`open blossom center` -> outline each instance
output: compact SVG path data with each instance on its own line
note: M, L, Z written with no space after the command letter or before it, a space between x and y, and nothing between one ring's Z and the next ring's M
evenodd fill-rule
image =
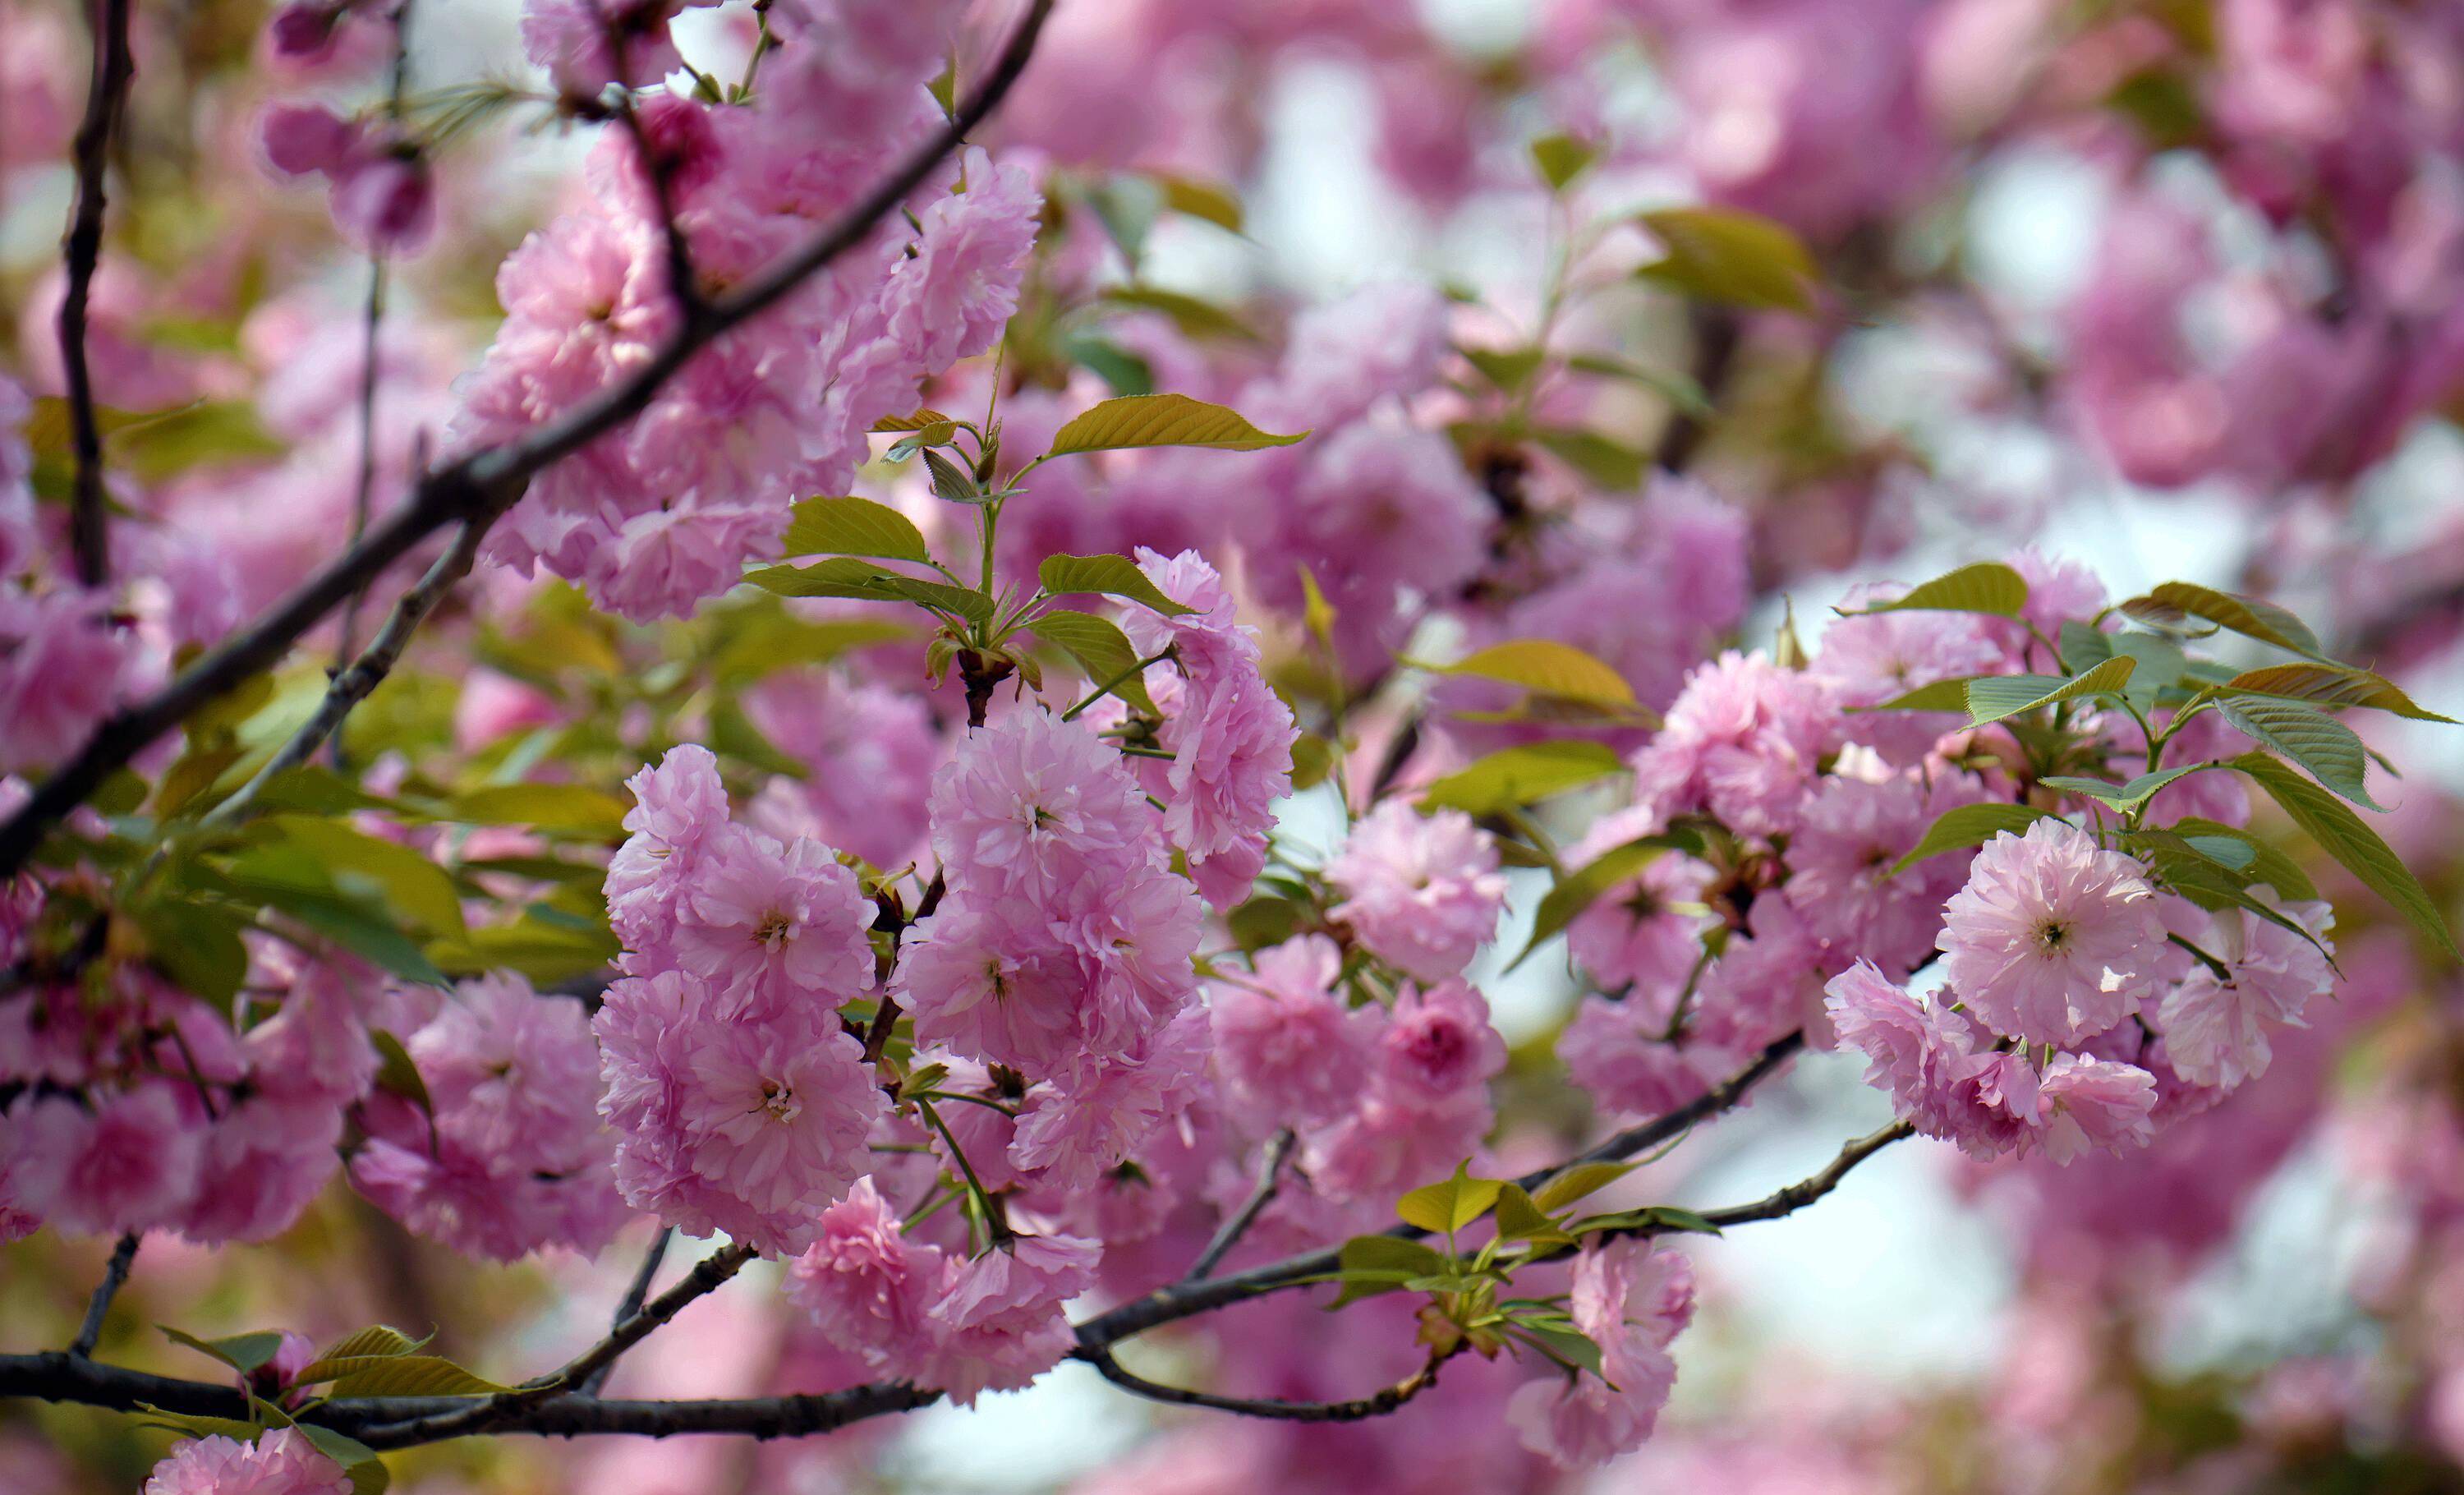
M792 1123L799 1117L802 1108L792 1085L781 1081L765 1079L761 1085L762 1107L774 1119L783 1123Z
M757 925L754 934L756 942L775 951L782 947L794 934L795 922L786 912L773 911Z

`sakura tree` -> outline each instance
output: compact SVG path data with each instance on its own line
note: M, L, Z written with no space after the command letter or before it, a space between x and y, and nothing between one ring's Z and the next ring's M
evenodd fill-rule
M2464 1460L2464 1365L2451 1347L2459 1251L2451 768L2456 513L2411 506L2458 466L2464 26L2399 0L2074 6L2044 0L1550 0L1488 30L1384 5L821 0L136 4L0 2L0 278L18 312L0 400L0 1468L11 1486L187 1495L931 1485L900 1459L900 1428L1034 1387L1150 1409L1147 1440L1063 1475L1074 1489L2445 1488ZM1734 1330L1756 1286L1723 1262L1732 1232L1804 1232L1881 1154L1923 1152L2013 1228L1993 1394L1829 1382ZM2306 1150L2377 1181L2375 1267L2319 1342L2222 1380L2165 1364L2152 1327ZM1360 189L1422 227L1423 253L1337 295L1300 292L1275 162L1331 107L1288 93L1331 56L1368 102ZM2011 270L2011 201L2061 191L2052 160L2097 190L2052 292ZM1817 1131L1828 1161L1735 1188L1729 1140Z

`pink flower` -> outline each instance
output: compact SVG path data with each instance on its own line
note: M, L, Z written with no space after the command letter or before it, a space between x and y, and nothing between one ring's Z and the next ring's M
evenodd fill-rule
M816 670L772 673L745 691L742 701L746 716L770 743L811 769L807 778L774 778L747 811L754 825L787 842L807 836L854 852L880 868L894 868L923 851L932 778L950 749L917 696L870 684L851 684Z
M205 1117L192 1097L165 1080L85 1104L63 1095L25 1096L11 1110L9 1131L14 1155L7 1171L18 1206L64 1232L98 1235L141 1232L170 1223L193 1197L206 1136Z
M1087 1060L1031 1093L1019 1118L1008 1157L1017 1170L1037 1173L1039 1187L1074 1193L1089 1190L1162 1128L1186 1115L1204 1095L1207 1015L1194 1008L1185 1011L1133 1054Z
M939 1388L958 1406L971 1406L981 1391L1019 1389L1057 1363L1074 1344L1062 1306L1089 1287L1103 1249L1096 1242L1070 1236L1019 1236L955 1268L929 1314L938 1337L921 1383Z
M1275 802L1290 793L1291 748L1299 734L1293 715L1262 675L1255 630L1238 625L1217 572L1193 551L1168 560L1140 548L1139 564L1166 595L1199 610L1172 618L1132 608L1122 625L1141 657L1153 656L1168 645L1177 648L1180 689L1157 699L1167 714L1158 740L1175 758L1159 774L1166 837L1185 852L1191 875L1210 903L1225 910L1245 899L1265 861Z
M1496 931L1507 887L1493 841L1460 811L1447 809L1424 817L1404 800L1389 800L1355 824L1341 850L1326 863L1326 875L1347 897L1331 913L1347 924L1372 953L1420 981L1436 982L1460 973Z
M207 1131L195 1196L174 1225L183 1238L203 1244L264 1242L288 1229L339 1170L343 1117L341 1105L320 1100L290 1100L260 1092L228 1107Z
M807 1313L831 1344L861 1357L884 1377L912 1380L923 1371L935 1328L927 1315L943 1289L948 1268L938 1247L909 1241L870 1177L859 1178L845 1198L820 1212L817 1240L787 1267L787 1296Z
M2164 996L2159 1015L2167 1061L2174 1072L2194 1085L2231 1089L2264 1073L2272 1058L2268 1030L2276 1026L2301 1026L2305 1006L2334 990L2334 975L2325 954L2305 939L2244 911L2228 911L2213 916L2216 934L2200 943L2226 962L2232 975L2222 979L2202 962ZM2283 913L2323 943L2334 919L2331 908L2321 901L2284 905Z
M2004 831L1975 856L1966 886L1946 906L1946 923L1938 937L1947 974L1974 1012L1997 1032L2029 1043L2073 1044L2127 1019L2147 993L2167 940L2153 892L2129 856L2099 849L2092 838L2075 826L2050 818L2035 822L2023 837Z
M166 1459L156 1465L143 1487L143 1495L349 1495L353 1484L343 1470L295 1429L284 1428L263 1433L253 1445L218 1436L180 1442Z
M1743 834L1767 835L1791 830L1840 722L1828 688L1805 672L1780 669L1761 653L1727 652L1694 671L1666 715L1662 730L1632 759L1639 802L1662 819L1702 811Z
M1369 1048L1381 1022L1376 1007L1349 1008L1338 983L1343 959L1339 947L1323 935L1309 934L1256 953L1249 980L1220 975L1209 991L1216 1063L1245 1110L1264 1126L1329 1121L1344 1111L1365 1083Z
M1605 1111L1657 1117L1703 1094L1717 1076L1705 1075L1705 1068L1718 1064L1718 1056L1667 1041L1667 1013L1654 1013L1632 1000L1620 1001L1586 994L1557 1042L1555 1050L1573 1083L1589 1092Z
M1577 914L1567 930L1568 954L1597 986L1609 990L1631 987L1656 1004L1681 987L1704 952L1702 937L1706 912L1700 904L1710 870L1702 861L1668 851L1653 858L1638 875L1605 891ZM1568 867L1580 867L1648 832L1634 811L1625 811L1604 817L1564 855Z
M1335 301L1309 309L1293 319L1281 364L1286 396L1298 407L1311 410L1310 421L1323 429L1354 419L1378 401L1417 393L1435 384L1447 350L1451 306L1431 285L1417 281L1394 281L1365 286Z
M1111 878L1167 862L1154 815L1118 754L1081 724L1062 722L1056 714L1030 709L1006 712L969 733L937 779L931 800L933 843L951 886L979 899L1006 890L1047 901L1052 890L1089 872Z
M677 961L686 969L761 1003L783 1003L803 996L832 1008L872 985L874 958L868 933L874 912L853 875L818 842L800 841L790 847L758 832L734 826L705 843L681 897L672 939Z
M1449 441L1435 432L1382 420L1357 423L1306 444L1306 465L1296 489L1252 524L1248 573L1267 601L1297 611L1303 597L1299 569L1308 566L1335 609L1337 644L1348 669L1362 670L1401 640L1400 598L1410 593L1434 603L1450 597L1482 567L1493 512ZM1305 405L1292 408L1299 422L1271 428L1288 431L1326 422L1321 407ZM1273 408L1248 412L1271 421Z
M669 20L688 3L710 3L706 0L525 0L520 28L525 52L532 62L547 70L558 92L571 98L593 99L615 80L631 85L652 84L682 64L669 33Z
M1025 170L1014 165L995 167L985 150L969 146L959 159L965 190L936 199L920 213L921 231L913 255L896 265L886 287L887 325L919 365L937 368L988 349L1017 307L1023 263L1034 243L1043 202Z
M2034 1074L2016 1055L1977 1051L1972 1024L1957 1015L1916 999L1864 959L1829 981L1827 1002L1840 1046L1860 1051L1868 1058L1867 1083L1892 1095L1895 1112L1924 1134L1950 1141L1977 1157L1989 1158L2016 1149L2037 1113Z
M1379 1087L1419 1101L1441 1102L1466 1090L1477 1090L1506 1066L1506 1042L1490 1023L1487 1003L1478 992L1460 980L1450 980L1425 989L1406 987L1398 997L1375 1046L1374 1077Z
M84 743L101 718L118 705L136 654L128 634L113 626L100 598L90 599L70 587L34 597L13 592L0 594L0 715L10 726L0 737L0 773L49 768Z
M1873 707L1936 682L2003 672L2006 652L1984 621L1972 615L1923 610L1857 613L1833 619L1825 627L1809 673L1825 684L1843 707ZM1841 730L1853 739L1872 745L1894 764L1911 764L1920 759L1939 737L1966 726L1966 715L1955 712L1898 711L1850 712ZM1869 606L1905 594L1903 586L1858 587L1843 606Z
M728 797L710 749L688 743L669 751L658 764L644 767L626 781L637 803L622 822L631 834L611 858L605 887L613 928L629 948L642 953L668 949L683 886L697 854L730 824Z
M818 1212L869 1168L866 1135L887 1108L857 1041L838 1024L834 1013L790 1004L766 1013L740 1010L706 982L671 971L651 980L628 978L613 984L596 1020L607 1089L600 1109L619 1133L618 1182L628 1202L695 1235L722 1229L773 1253L799 1253L814 1240Z
M1694 1284L1689 1264L1676 1251L1651 1251L1639 1242L1621 1241L1587 1247L1575 1261L1572 1311L1575 1326L1602 1351L1600 1373L1544 1376L1515 1391L1506 1414L1527 1447L1565 1468L1595 1467L1640 1446L1649 1438L1675 1381L1676 1366L1668 1348L1693 1316Z
M438 1129L477 1154L520 1159L534 1172L564 1173L607 1162L597 1108L602 1084L598 1051L583 1003L572 997L536 994L519 976L498 975L462 982L433 1020L410 1036L405 1045L423 1081Z
M290 176L330 173L340 168L355 142L359 127L319 103L277 102L268 107L258 119L257 139L266 162L275 171Z
M2031 1142L2052 1161L2062 1165L2094 1149L2119 1153L2128 1146L2144 1146L2154 1136L2150 1114L2156 1100L2154 1075L2135 1066L2060 1053L2038 1076L2036 1088L2040 1110Z
M1930 791L1915 776L1900 776L1878 782L1832 776L1807 802L1788 848L1789 878L1784 894L1816 936L1872 959L1890 973L1904 976L1932 952L1946 900L1958 890L1967 872L1967 859L1955 854L1935 855L1895 874L1894 868L1943 812L1975 798L1966 780L1947 775Z
M1386 1203L1410 1189L1448 1175L1457 1163L1474 1155L1495 1118L1485 1088L1465 1088L1433 1103L1393 1087L1375 1087L1364 1094L1349 1118L1304 1137L1303 1169L1316 1192L1336 1201L1370 1200Z

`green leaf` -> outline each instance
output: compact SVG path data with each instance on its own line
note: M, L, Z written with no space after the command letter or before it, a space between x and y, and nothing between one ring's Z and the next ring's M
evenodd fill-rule
M1981 562L1964 566L1917 585L1901 598L1869 606L1848 615L1910 610L1942 610L2018 617L2029 599L2029 588L2023 577L2015 569L1999 562Z
M2037 820L2048 818L2047 813L2027 805L1990 802L1955 807L1935 820L1918 845L1893 866L1891 872L1895 877L1919 862L1938 854L1981 846L2004 832L2022 833Z
M1965 713L1968 709L1967 688L1973 679L1996 678L1985 675L1946 679L1916 688L1891 699L1868 708L1849 708L1853 710L1903 710L1954 712Z
M495 968L511 969L529 978L536 987L548 985L598 973L620 954L619 944L606 929L582 930L561 927L527 916L509 924L473 929L459 948L460 956L450 960L459 974L473 974Z
M2049 777L2038 780L2046 786L2093 799L2125 814L2137 810L2166 785L2188 775L2219 765L2209 762L2172 767L2136 777L2126 784L2117 785L2105 780L2072 777Z
M2116 650L2113 636L2081 620L2073 619L2062 621L2057 639L2063 661L2068 669L2074 671L2083 670L2113 656ZM2135 677L2144 683L2147 671L2147 660L2141 658L2139 674Z
M2384 810L2369 798L2365 780L2367 759L2359 737L2340 720L2307 706L2272 697L2240 696L2219 700L2214 708L2235 729L2311 772L2324 786L2371 810Z
M310 930L406 980L440 987L450 984L447 978L416 943L378 913L345 898L294 889L277 888L264 890L268 903L307 926Z
M1552 1213L1593 1194L1633 1172L1639 1165L1629 1161L1596 1161L1573 1164L1560 1171L1547 1181L1533 1198L1541 1210Z
M368 835L338 820L293 814L267 816L257 824L280 842L307 852L341 887L354 878L364 879L380 892L386 905L417 926L436 933L458 935L466 931L460 897L448 874L428 856L406 846Z
M1122 397L1104 401L1065 424L1056 434L1047 456L1097 451L1160 447L1194 447L1232 451L1250 451L1296 444L1309 433L1278 434L1262 431L1234 410L1173 393Z
M1534 344L1502 350L1477 347L1462 347L1458 351L1474 368L1503 392L1510 394L1520 390L1545 363L1547 356L1544 350Z
M1602 1352L1595 1342L1573 1328L1516 1319L1506 1331L1513 1337L1527 1343L1552 1361L1571 1371L1588 1372L1604 1379Z
M544 830L571 833L598 840L620 840L626 805L612 795L587 785L569 783L521 783L482 787L452 796L445 804L448 819L482 824L526 825Z
M1313 734L1304 734L1294 741L1292 749L1293 767L1290 783L1295 791L1305 790L1325 781L1332 772L1335 762L1335 750L1329 740Z
M461 1396L493 1395L512 1389L479 1376L452 1361L440 1356L415 1353L325 1358L315 1368L318 1381L331 1381L330 1396L339 1398L385 1396ZM305 1383L309 1378L305 1372L299 1379Z
M1595 485L1616 493L1639 488L1651 464L1649 453L1589 429L1551 427L1532 430L1531 439Z
M951 422L951 417L929 407L924 407L910 415L885 417L873 423L869 429L875 433L909 432L920 430L930 426Z
M258 1331L207 1340L167 1326L158 1326L165 1335L176 1343L208 1355L245 1375L254 1372L271 1361L281 1347L282 1337L277 1331Z
M821 554L858 556L925 562L931 560L925 539L913 522L894 508L863 497L814 497L796 504L783 540L785 558Z
M1524 806L1623 771L1624 762L1613 748L1591 740L1562 739L1511 746L1480 758L1463 769L1429 784L1419 801L1423 810L1453 807L1477 817Z
M873 601L904 601L931 607L978 623L989 621L994 611L993 598L972 589L919 580L875 566L856 558L837 556L804 567L778 565L749 571L742 580L776 594L790 597L831 597Z
M1549 938L1561 932L1595 901L1611 890L1639 874L1646 866L1672 846L1667 837L1644 837L1613 848L1556 882L1538 906L1531 938L1508 968L1518 966Z
M1983 726L2079 697L2098 693L2118 693L2129 683L2137 662L2126 656L2116 656L2066 680L2049 676L2030 675L1979 677L1967 685L1967 702L1972 725Z
M2248 890L2251 880L2242 868L2250 864L2240 856L2222 856L2228 846L2238 852L2249 849L2228 838L2186 837L2170 829L2148 829L2128 833L2124 844L2146 862L2163 884L2203 909L2215 912L2236 908L2291 933L2318 948L2333 966L2333 955L2309 931Z
M978 484L972 473L936 451L926 448L921 454L930 474L932 493L946 501L971 506L979 506L990 501L993 496Z
M427 1338L414 1340L400 1330L385 1325L373 1325L344 1337L323 1351L312 1370L324 1361L342 1358L407 1355L415 1352L428 1342Z
M159 895L129 906L125 911L145 937L148 956L180 986L227 1012L247 975L250 958L240 934L250 922L240 911Z
M1214 339L1254 343L1264 341L1257 330L1232 311L1200 297L1154 286L1131 285L1110 288L1100 294L1103 301L1134 310L1151 311L1166 317L1183 335L1199 340ZM1147 386L1131 394L1152 394L1153 372L1142 360L1138 362Z
M1129 396L1154 393L1155 377L1149 362L1110 340L1081 334L1065 337L1058 345L1061 355L1098 375L1115 396Z
M1529 149L1534 165L1552 190L1562 190L1598 158L1596 145L1569 134L1560 132L1542 136L1532 141Z
M1816 271L1813 256L1790 230L1769 219L1733 209L1677 208L1641 213L1639 219L1664 245L1664 257L1637 271L1638 275L1660 282L1694 297L1747 306L1811 312Z
M1448 1179L1410 1191L1397 1201L1397 1214L1404 1222L1433 1233L1448 1233L1464 1228L1494 1205L1504 1185L1501 1180L1469 1177L1466 1159Z
M1495 1206L1498 1238L1503 1241L1567 1242L1572 1241L1519 1184L1507 1182L1501 1186Z
M2434 940L2451 959L2464 959L2445 920L2431 896L2391 849L2357 815L2281 762L2263 753L2252 752L2233 760L2233 766L2255 780L2320 846Z
M2185 617L2196 617L2244 636L2324 661L2317 636L2294 614L2270 603L2182 582L2170 582L2153 588L2146 594L2119 605L2125 614L2156 627L2167 627Z
M432 1101L415 1063L398 1037L388 1031L371 1028L367 1031L371 1044L380 1056L380 1067L373 1081L379 1089L412 1103L424 1113L433 1116Z
M1677 370L1658 369L1608 355L1578 353L1566 357L1567 367L1601 377L1613 378L1644 386L1665 398L1676 409L1698 419L1706 419L1716 413L1710 395L1691 374Z
M1117 680L1111 690L1135 709L1153 716L1160 715L1139 674L1128 674L1142 657L1117 625L1098 615L1067 609L1052 609L1038 616L1027 627L1039 637L1069 653L1087 675L1091 688Z
M1195 610L1164 595L1133 561L1119 555L1080 556L1061 554L1046 558L1039 566L1039 578L1045 590L1053 596L1097 593L1124 598L1169 616Z
M310 1423L297 1423L296 1428L323 1454L341 1466L351 1481L354 1495L384 1495L389 1484L389 1474L377 1452L356 1440L332 1429Z
M2166 827L2183 836L2192 847L2214 859L2211 846L2220 839L2240 842L2250 854L2244 864L2252 880L2269 885L2286 901L2311 901L2320 896L2308 874L2278 846L2245 829L2196 817L2187 817Z
M138 1426L152 1427L192 1440L222 1436L242 1443L252 1443L266 1430L254 1422L172 1412L149 1403L138 1402Z
M2221 688L2227 693L2262 694L2312 701L2323 706L2357 706L2384 710L2408 718L2453 724L2456 719L2422 709L2398 686L2370 671L2315 662L2273 666L2245 671L2234 676Z
M1244 232L1243 211L1238 197L1231 188L1221 185L1185 176L1155 173L1152 178L1161 189L1164 206L1174 211L1213 223L1236 234Z
M1631 708L1638 704L1630 684L1611 667L1579 649L1553 640L1533 638L1509 640L1485 648L1453 664L1426 667L1439 673L1481 677L1517 686L1536 693L1615 709Z
M1348 1239L1338 1250L1339 1268L1332 1279L1344 1285L1331 1308L1338 1308L1361 1299L1401 1289L1405 1282L1445 1269L1446 1258L1424 1242L1385 1235L1370 1235Z

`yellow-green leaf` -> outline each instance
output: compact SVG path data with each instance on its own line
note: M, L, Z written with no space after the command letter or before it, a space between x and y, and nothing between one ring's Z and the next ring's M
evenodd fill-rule
M1235 451L1293 445L1309 433L1280 434L1262 431L1233 409L1173 393L1119 397L1104 401L1065 424L1055 436L1048 455L1060 455L1097 451L1160 447L1196 447Z
M1159 714L1136 668L1141 657L1120 627L1110 620L1092 614L1066 609L1052 609L1038 616L1027 627L1039 637L1069 653L1087 675L1091 688L1109 687L1111 693L1138 710L1151 715Z
M1063 554L1046 558L1039 566L1039 579L1046 592L1055 596L1093 593L1114 596L1139 603L1157 612L1172 615L1187 613L1194 609L1165 595L1134 561L1118 555L1079 556Z
M1637 273L1696 297L1752 307L1810 312L1816 271L1814 259L1801 241L1787 228L1767 218L1734 209L1678 208L1641 213L1640 221L1663 245L1664 256Z
M2438 944L2451 959L2464 958L2441 912L2421 884L2379 836L2352 811L2282 762L2263 752L2251 752L2233 760L2233 766L2257 782L2311 839Z
M2134 658L2117 655L2068 680L2056 677L2030 675L1979 677L1967 682L1967 702L1972 725L1982 726L2085 695L2119 693L2127 685L2137 665Z
M1610 666L1579 649L1551 639L1514 639L1486 647L1451 665L1430 667L1439 672L1492 679L1538 693L1612 709L1632 708L1638 703L1630 684Z
M822 554L871 557L924 562L930 559L924 537L912 520L895 509L864 497L822 497L806 499L795 505L784 538L784 558Z
M1862 612L1883 612L1903 610L1946 610L2019 617L2029 598L2029 587L2018 571L2001 562L1981 562L1964 566L1917 585L1902 597L1864 608Z
M1432 1233L1448 1233L1464 1228L1494 1205L1504 1183L1500 1180L1471 1177L1467 1173L1467 1159L1446 1179L1410 1191L1397 1201L1397 1213L1404 1222Z
M1423 809L1455 808L1479 817L1527 805L1623 771L1623 761L1614 749L1593 740L1564 739L1509 746L1429 784L1420 801Z
M1891 868L1894 876L1922 861L1941 853L1981 846L2006 831L2019 835L2037 820L2048 818L2047 813L2027 805L1991 802L1955 807L1937 819L1917 846Z

